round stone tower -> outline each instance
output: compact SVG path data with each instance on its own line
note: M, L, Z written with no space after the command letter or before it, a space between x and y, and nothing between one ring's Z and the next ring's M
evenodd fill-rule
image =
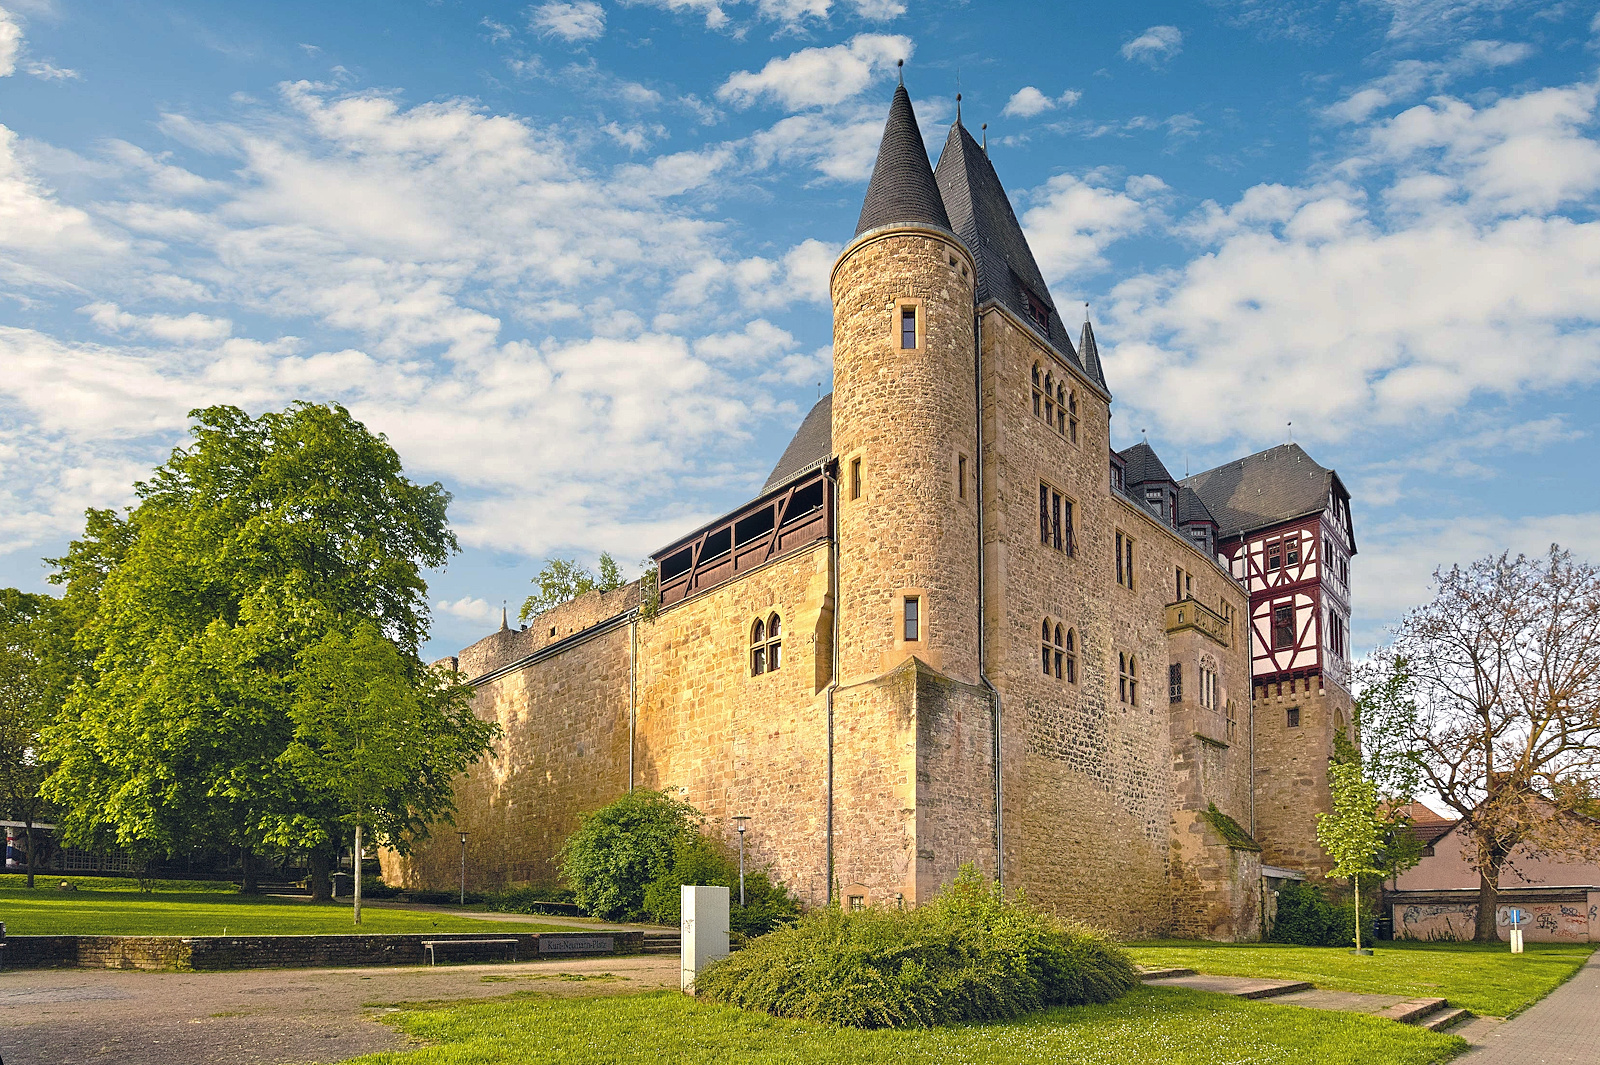
M839 461L840 681L846 685L884 673L914 656L955 679L976 684L978 673L978 520L974 310L975 263L950 225L904 85L896 91L855 237L832 269L834 393L832 403L832 444Z

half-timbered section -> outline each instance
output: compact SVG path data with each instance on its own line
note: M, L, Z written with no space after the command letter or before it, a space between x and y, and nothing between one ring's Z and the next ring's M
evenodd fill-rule
M1296 444L1286 444L1237 460L1184 480L1217 521L1217 553L1250 595L1249 640L1253 675L1259 833L1270 863L1320 871L1327 863L1315 840L1314 811L1325 807L1325 762L1336 732L1347 729L1352 713L1349 676L1350 560L1356 551L1348 492L1335 472L1319 465ZM1314 803L1286 781L1306 774L1316 794Z

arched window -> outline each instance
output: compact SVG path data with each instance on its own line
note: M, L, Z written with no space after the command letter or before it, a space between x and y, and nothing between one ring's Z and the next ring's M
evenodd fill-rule
M1136 656L1129 654L1128 659L1128 702L1132 705L1138 705L1138 698L1137 685L1138 685Z
M1218 707L1218 661L1213 655L1206 653L1201 656L1199 661L1200 683L1200 704L1205 709L1215 711Z
M1068 683L1077 684L1076 671L1076 641L1075 630L1069 628L1066 632L1064 641L1062 645L1064 652L1065 679Z
M1041 372L1038 363L1032 367L1032 396L1033 412L1036 417L1041 416L1042 410Z
M1056 407L1054 399L1054 384L1053 377L1048 371L1045 376L1044 387L1044 418L1047 424L1054 425L1056 418L1055 411Z
M1067 430L1070 441L1075 444L1078 442L1078 411L1076 394L1075 390L1070 390L1067 397Z
M1057 404L1057 422L1055 426L1058 432L1065 434L1066 430L1067 411L1066 407L1067 395L1064 385L1058 385L1056 394Z
M753 624L751 632L751 647L750 656L752 676L762 675L766 670L765 622L758 618Z
M1122 702L1132 705L1137 705L1137 671L1136 656L1119 652L1119 697Z
M767 631L767 665L769 672L780 669L782 659L781 646L781 618L777 613L773 613L768 620Z
M1052 651L1051 638L1052 634L1050 621L1046 619L1042 624L1042 643L1041 656L1042 672L1047 676L1052 674Z

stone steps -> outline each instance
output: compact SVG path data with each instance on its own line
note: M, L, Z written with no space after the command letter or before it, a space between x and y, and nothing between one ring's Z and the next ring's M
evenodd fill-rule
M681 950L681 937L679 933L667 932L648 932L644 934L642 953L649 954L678 954Z
M1448 1008L1422 1021L1421 1026L1436 1032L1441 1032L1472 1019L1474 1015L1468 1010L1461 1008Z

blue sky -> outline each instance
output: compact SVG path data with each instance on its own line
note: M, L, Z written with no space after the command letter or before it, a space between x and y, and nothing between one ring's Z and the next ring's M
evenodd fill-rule
M342 402L395 443L413 476L445 482L465 551L432 581L437 655L491 630L548 555L638 560L680 532L752 495L828 375L827 268L853 230L899 60L935 153L962 91L967 125L987 124L991 152L1061 308L1091 302L1115 402L1115 443L1149 437L1176 474L1295 437L1351 486L1357 529L1354 637L1361 651L1426 590L1432 568L1502 549L1539 551L1554 539L1599 561L1600 149L1596 127L1600 24L1591 4L1382 0L1065 6L872 0L280 3L0 0L0 583L43 589L42 557L60 552L90 506L116 506L183 435L188 408L227 401L257 412L300 398Z

